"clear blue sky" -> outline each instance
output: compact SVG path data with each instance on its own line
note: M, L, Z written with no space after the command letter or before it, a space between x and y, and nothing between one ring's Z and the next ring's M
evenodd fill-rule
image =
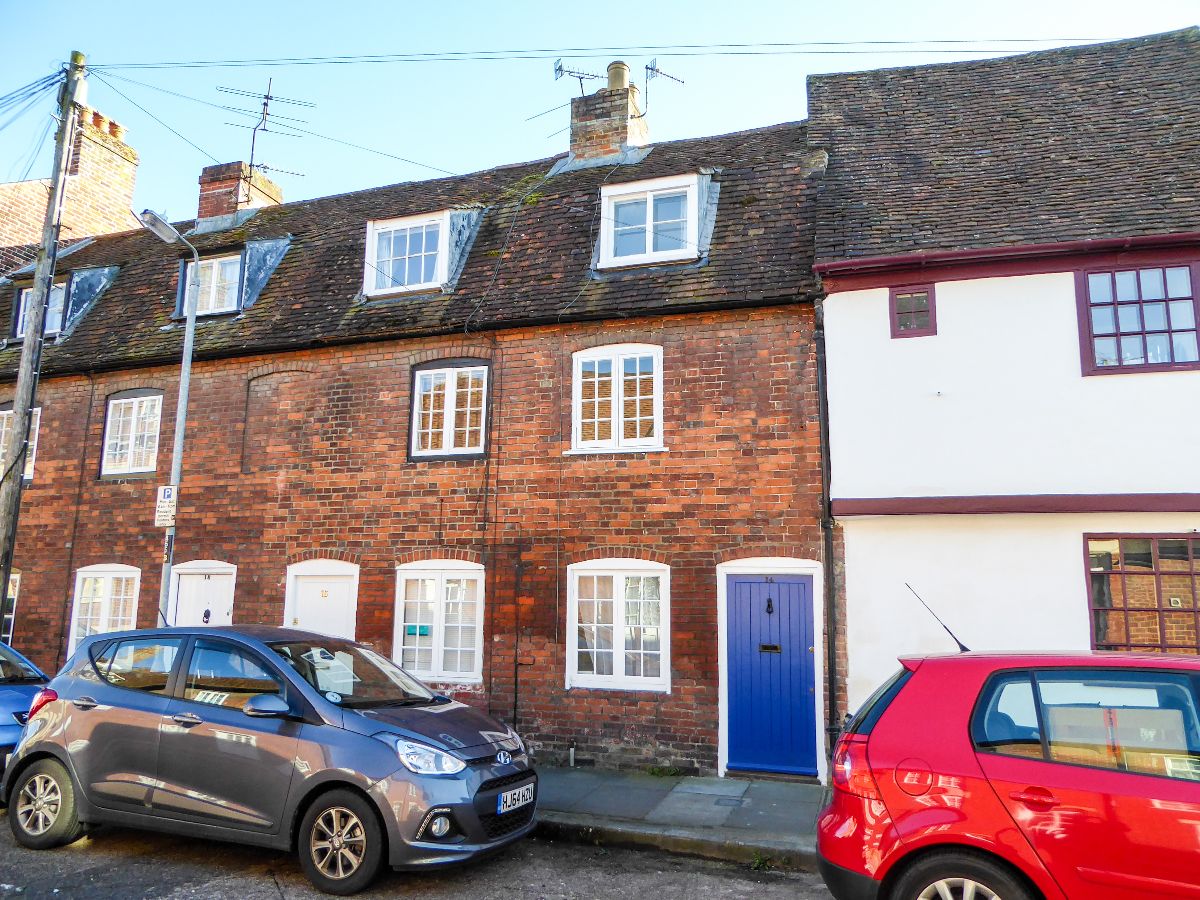
M714 134L803 118L805 75L999 55L1005 39L1039 39L1046 46L1147 34L1197 24L1195 0L1089 3L1028 0L988 3L946 0L815 3L798 0L658 0L636 3L511 0L507 2L376 0L175 3L134 0L40 2L0 0L0 19L9 38L0 59L0 95L55 70L75 48L96 64L489 50L549 50L542 59L223 68L112 69L117 74L213 103L255 110L255 101L218 92L218 86L261 92L271 76L276 94L317 104L311 110L276 104L272 111L307 120L301 127L459 173L552 155L565 149L567 109L525 120L578 94L578 81L552 79L553 56L562 55L567 66L602 73L610 57L626 58L640 87L645 64L656 55L660 68L686 81L681 85L660 78L652 83L648 118L652 140ZM155 208L178 220L194 216L199 170L213 161L162 127L131 99L222 162L248 159L250 131L225 124L253 120L115 79L101 71L128 99L91 77L89 103L129 127L128 140L142 155L135 206ZM289 201L436 176L436 172L314 138L268 134L259 143L258 161L303 175L272 174ZM669 50L555 54L555 49L729 43L976 39L988 53L897 53L730 56L671 56ZM47 150L31 155L54 102L50 97L0 134L0 181L18 180L32 158L31 177L46 177L51 162Z

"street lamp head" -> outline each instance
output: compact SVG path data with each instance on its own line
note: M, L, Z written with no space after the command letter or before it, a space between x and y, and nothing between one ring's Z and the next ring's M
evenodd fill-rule
M174 243L180 241L181 237L174 227L153 210L145 209L138 217L143 226L163 241L167 243Z

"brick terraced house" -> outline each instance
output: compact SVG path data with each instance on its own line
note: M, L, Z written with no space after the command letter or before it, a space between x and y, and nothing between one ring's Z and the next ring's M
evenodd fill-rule
M624 65L613 65L608 88L572 101L571 154L472 174L281 205L271 182L238 163L204 170L198 221L179 225L203 254L198 273L178 250L139 230L99 238L62 258L59 332L45 352L36 453L28 470L14 565L21 575L12 640L44 667L54 668L85 634L156 623L163 534L154 524L155 490L168 479L181 341L183 285L197 279L199 318L169 618L173 623L280 623L364 640L429 681L516 724L541 754L612 766L661 764L705 772L750 769L816 775L823 771L826 706L821 455L813 305L811 185L825 158L810 149L801 123L651 145ZM17 364L23 276L3 290L0 312L12 325L0 365L10 380Z
M973 650L1100 649L1197 653L1200 609L1200 351L1200 93L1200 29L995 60L814 77L810 81L809 140L830 153L818 211L816 268L823 278L833 510L844 537L848 698L857 704L894 669L897 654L955 649L905 586L911 585Z

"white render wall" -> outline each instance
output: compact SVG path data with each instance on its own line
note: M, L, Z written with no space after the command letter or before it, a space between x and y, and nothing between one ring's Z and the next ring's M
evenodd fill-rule
M937 336L891 339L887 288L835 293L824 300L828 362L833 498L1086 493L1200 493L1200 371L1082 376L1073 274L1068 272L935 283Z
M1180 533L1200 530L1200 513L1160 514L1073 514L889 516L844 519L848 698L851 710L857 708L876 687L898 669L897 657L956 651L957 647L904 586L910 584L970 649L1000 651L1063 650L1087 652L1090 648L1086 568L1083 538L1084 533Z

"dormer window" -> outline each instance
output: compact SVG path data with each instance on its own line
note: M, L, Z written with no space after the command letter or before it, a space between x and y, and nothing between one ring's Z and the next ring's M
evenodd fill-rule
M49 336L57 335L62 329L65 308L66 284L54 284L51 289L49 301L45 316L44 335ZM25 336L26 324L28 320L29 306L34 297L34 288L25 288L20 290L20 309L14 333L16 337L21 338Z
M196 285L198 291L197 302L197 315L201 316L238 311L243 258L241 253L234 255L200 259L199 276ZM185 290L190 290L196 277L196 264L192 262L187 264ZM186 314L186 306L182 309Z
M601 189L603 227L601 233L600 268L609 268L694 259L699 256L698 175L684 175L618 185L605 185Z
M367 252L364 283L364 295L374 296L413 291L440 289L447 283L449 267L448 239L450 230L450 211L435 214L369 222L367 228Z

